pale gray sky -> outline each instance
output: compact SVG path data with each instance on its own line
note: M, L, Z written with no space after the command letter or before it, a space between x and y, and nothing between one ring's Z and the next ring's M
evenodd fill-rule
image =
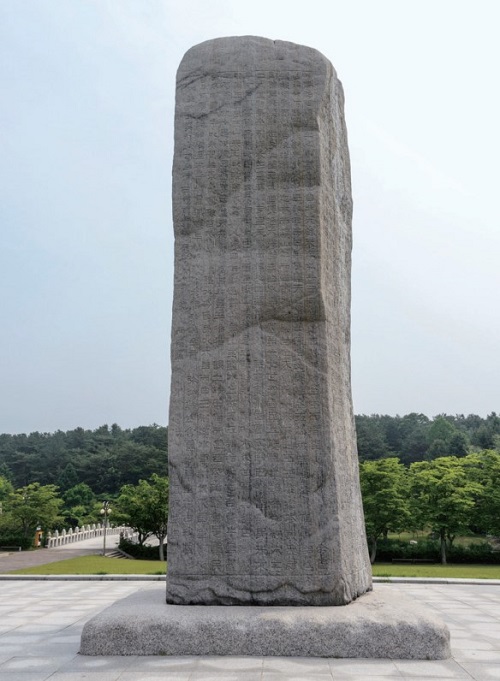
M212 0L0 0L0 319L0 432L49 431L117 422L124 427L167 422L173 249L170 198L175 70L183 54L191 45L218 36L250 34L302 43L319 49L332 61L344 85L353 177L354 217L352 362L355 413L486 413L499 410L499 365L500 217L498 181L500 98L498 85L500 4L494 0L334 0L233 2Z

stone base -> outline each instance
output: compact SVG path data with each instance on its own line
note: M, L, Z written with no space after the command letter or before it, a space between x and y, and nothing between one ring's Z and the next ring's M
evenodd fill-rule
M80 653L84 655L147 655L292 656L351 658L444 659L450 656L449 632L445 624L431 612L413 601L391 593L368 593L347 606L305 607L213 606L178 606L165 604L165 591L163 587L138 592L116 603L86 623L82 633Z

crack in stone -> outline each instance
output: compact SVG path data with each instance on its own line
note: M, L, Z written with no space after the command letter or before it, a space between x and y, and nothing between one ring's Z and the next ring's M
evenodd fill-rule
M229 102L225 102L219 106L207 112L203 112L197 115L186 112L183 112L183 116L192 119L196 120L200 120L206 118L223 109L229 106L238 105L245 101L247 99L261 87L261 83L258 83L257 85L250 89L240 98Z
M169 474L171 477L172 471L174 471L180 484L182 488L185 492L192 493L193 487L187 483L184 477L180 471L180 467L178 467L175 461L169 459Z
M202 73L199 75L193 74L189 74L177 82L176 90L182 90L188 87L197 81L206 77L206 73Z

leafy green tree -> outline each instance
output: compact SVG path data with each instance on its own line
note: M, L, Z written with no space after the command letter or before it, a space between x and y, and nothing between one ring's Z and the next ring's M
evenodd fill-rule
M96 497L91 488L85 483L79 483L63 493L64 507L63 511L65 524L75 527L94 522L97 518L95 511Z
M5 537L7 528L9 527L10 516L8 512L8 500L13 492L13 487L9 480L5 476L0 476L0 544L5 544L1 537Z
M500 416L493 412L487 416L486 421L487 424L494 436L500 436Z
M138 540L141 547L149 536L153 535L149 510L149 488L144 485L135 485L129 484L123 486L117 499L114 515L118 522L128 524L138 535Z
M1 462L3 463L0 463L0 477L2 477L11 482L12 480L12 476L11 472L9 468L5 462Z
M43 486L38 483L33 483L10 493L7 503L10 515L23 536L27 538L34 536L36 529L40 526L44 533L53 528L61 519L59 514L63 502L57 494L58 488L54 485L47 485Z
M482 424L477 430L474 434L472 438L472 443L477 446L484 450L493 449L495 445L495 433L492 427L488 424Z
M153 446L142 444L130 440L117 443L111 450L116 469L120 472L120 478L121 486L125 484L135 484L141 479L145 479L145 472L149 473L148 478L152 473L163 474L166 472L166 457L162 453L158 457L159 450Z
M111 427L111 433L113 438L119 438L123 437L124 432L123 431L117 423L113 423Z
M81 505L90 509L93 505L95 501L95 495L90 486L85 483L79 483L63 493L63 499L66 507Z
M449 455L459 457L466 456L469 450L469 441L465 433L461 432L457 430L453 435L449 443L448 450Z
M357 440L358 454L361 461L378 459L388 453L388 445L382 425L377 418L362 415L355 417Z
M430 443L437 439L448 442L456 431L456 430L452 422L444 415L437 415L433 420L428 429L428 438Z
M79 477L75 467L71 461L65 467L58 479L58 487L64 491L68 490L76 486L79 482Z
M483 490L481 494L476 501L473 518L475 529L483 533L500 536L500 453L493 450L483 450L483 451L470 454L462 459L463 464L466 469L468 477L481 485Z
M11 482L5 477L0 475L0 504L6 501L12 493L14 491Z
M67 449L72 450L85 450L88 442L88 435L89 431L85 431L83 428L79 427L71 431L66 431L66 445Z
M153 447L167 453L168 445L168 428L160 426L157 424L153 424L149 426L141 426L131 431L131 439L135 442Z
M5 504L2 504L4 510L0 514L0 546L20 546L23 548L30 548L32 544L32 539L26 539L22 536L18 526L11 515L8 510L5 510Z
M444 440L440 439L435 439L430 445L427 454L427 458L432 460L433 459L443 457L449 455L449 447L448 443Z
M398 426L400 435L400 447L399 452L401 461L407 465L415 461L422 460L426 455L428 448L428 430L430 426L430 420L426 415L419 413L411 413L400 418Z
M149 480L140 480L137 485L126 485L122 487L117 503L120 519L129 524L132 529L138 533L139 544L143 545L147 538L152 535L156 536L159 541L159 552L160 560L164 560L164 541L167 535L169 480L154 473Z
M386 458L375 461L365 461L360 464L360 478L367 537L369 542L371 563L375 562L378 537L386 536L389 531L400 531L405 529L409 516L408 491L408 481L406 469L397 458Z
M37 467L36 454L28 445L16 445L8 451L8 458L6 462L13 475L13 482L15 486L20 486L29 484L32 476ZM26 435L23 439L26 440Z
M162 477L154 473L150 479L150 495L149 499L151 514L151 525L153 533L159 541L159 560L165 561L164 550L164 542L167 536L167 530L169 506L169 481L167 477Z
M450 454L450 446L454 437L458 432L452 422L444 415L440 415L435 417L428 429L427 434L429 444L429 448L426 457L431 459L446 456Z
M414 462L410 468L410 477L413 495L414 507L414 512L420 523L420 527L429 527L439 536L441 548L441 563L446 564L446 541L451 545L455 536L458 532L467 528L472 520L475 501L482 495L483 487L478 481L470 480L462 459L447 456L430 461Z

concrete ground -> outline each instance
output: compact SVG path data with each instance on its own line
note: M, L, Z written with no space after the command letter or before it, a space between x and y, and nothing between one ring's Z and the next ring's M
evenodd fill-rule
M157 588L156 582L122 581L21 581L3 578L0 583L0 681L75 681L79 679L94 681L198 681L302 681L363 680L388 681L396 679L435 681L439 679L473 679L483 681L500 678L500 586L483 583L478 585L438 584L376 584L374 589L395 591L423 602L442 616L451 630L453 658L445 661L345 660L316 658L156 657L85 657L78 654L81 629L86 620L113 602L138 590Z

